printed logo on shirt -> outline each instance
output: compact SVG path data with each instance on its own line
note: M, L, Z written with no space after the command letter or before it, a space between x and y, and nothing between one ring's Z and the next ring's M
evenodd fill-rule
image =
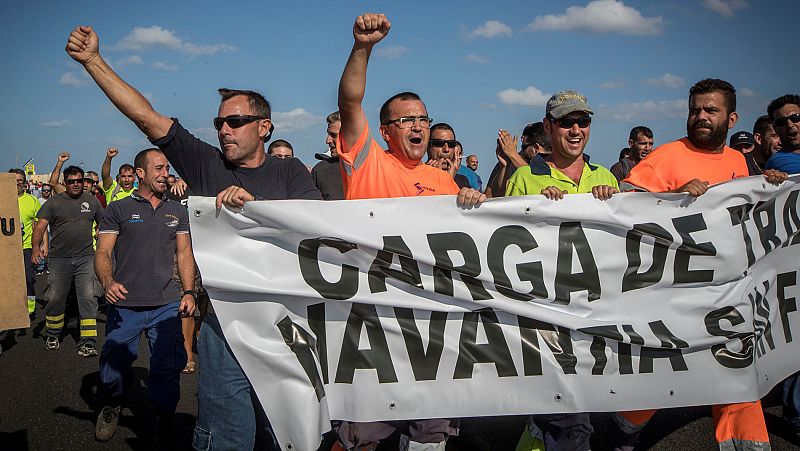
M81 207L81 212L91 212L91 210L88 202L82 202Z
M418 182L414 184L415 188L418 190L417 195L421 195L423 192L427 191L431 192L435 192L435 190L431 188L423 186L420 182Z
M165 217L169 220L164 224L168 227L175 228L178 226L179 222L178 218L176 216L169 214L165 215Z
M132 214L130 219L127 221L130 223L140 223L144 222L140 217L140 215L138 214Z

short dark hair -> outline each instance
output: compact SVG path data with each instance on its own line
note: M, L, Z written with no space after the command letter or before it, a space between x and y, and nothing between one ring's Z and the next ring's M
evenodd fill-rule
M625 158L629 157L631 153L631 149L627 147L622 149L621 150L619 154L619 160L623 160Z
M731 84L726 81L719 79L713 79L709 78L697 82L689 89L689 99L698 94L705 94L713 92L719 92L723 94L724 101L728 114L736 111L736 90Z
M99 175L94 171L87 171L85 174L86 176L97 175Z
M761 115L755 122L753 128L753 132L752 130L753 135L758 134L764 136L772 127L772 118L768 115Z
M535 122L527 124L522 132L522 136L526 136L531 138L527 141L531 144L536 144L546 149L551 150L551 144L549 135L545 132L543 122Z
M454 129L449 124L442 122L441 123L437 123L433 125L430 127L430 130L431 136L435 130L448 130L452 132L454 137L454 139L456 139L456 135Z
M120 172L124 166L129 166L133 171L134 166L138 168L146 169L148 163L149 157L149 153L154 152L162 153L161 149L155 148L149 148L138 152L134 159L134 165L135 166L127 165L123 165L123 167L120 167Z
M767 112L770 118L770 119L774 121L774 113L779 109L788 104L792 104L800 106L800 95L794 94L787 94L782 96L771 101L767 109Z
M416 100L421 101L421 98L415 93L408 91L407 91L396 94L385 101L380 110L379 117L380 123L384 125L390 120L389 115L389 106L393 101L398 100Z
M289 148L292 152L293 155L294 151L292 146L288 141L280 139L274 141L269 145L267 150L267 154L271 155L273 151L274 148L280 147L284 147Z
M124 171L130 170L131 172L135 172L135 168L131 165L126 163L122 165L121 165L118 170L118 175L122 173L123 169ZM147 149L150 150L159 150L157 149ZM140 167L140 166L136 166L136 167ZM143 166L141 166L141 167L145 167Z
M235 96L244 96L248 99L250 107L255 115L269 119L271 119L271 107L269 102L261 94L254 91L246 90L237 90L225 88L221 88L217 90L221 97L222 102L226 101Z
M22 175L24 180L27 180L27 178L26 174L22 169L18 168L13 168L8 170L8 173L12 173Z
M41 186L42 190L45 187L50 187L52 190L52 186L48 183L43 183Z
M72 165L67 167L63 170L63 174L65 181L67 176L71 175L78 174L83 178L84 177L84 173L83 169L77 166Z
M341 119L339 111L335 111L327 116L326 120L328 124L330 124L336 122L341 122Z
M636 139L639 134L644 134L648 138L653 139L653 133L651 129L645 126L637 126L630 130L629 139L632 141Z

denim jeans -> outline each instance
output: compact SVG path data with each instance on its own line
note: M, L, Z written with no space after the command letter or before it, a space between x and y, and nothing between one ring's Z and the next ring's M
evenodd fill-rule
M209 312L202 324L197 344L199 385L198 390L198 415L193 440L193 447L197 450L254 450L257 434L261 443L259 449L280 450L268 421L264 415L249 381L234 356L225 339L218 320L213 312Z
M131 381L132 373L131 366L138 356L138 348L140 337L143 332L147 334L150 353L150 361L147 384L150 401L161 411L174 411L180 398L180 374L187 361L187 356L183 344L183 336L178 311L179 301L158 307L123 308L109 303L107 312L106 337L100 357L100 371L103 393L107 398L106 405L119 405L126 385Z

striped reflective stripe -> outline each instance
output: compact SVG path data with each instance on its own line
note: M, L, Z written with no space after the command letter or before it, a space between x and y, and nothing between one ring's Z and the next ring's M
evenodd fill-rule
M52 323L48 321L46 323L46 327L49 329L60 329L64 327L64 322L63 320L60 322L56 323Z
M343 167L347 176L351 178L353 174L351 173L353 172L352 167L350 164L342 160L340 160Z
M63 321L65 314L60 314L62 315L54 316L50 316L46 315L46 320L49 321Z
M96 326L96 319L83 319L81 320L80 321L80 326Z
M367 158L371 148L372 140L371 133L372 132L368 131L367 137L363 146L356 157L353 163L353 169L357 170L363 165Z
M97 335L97 330L95 329L90 329L84 330L83 328L80 332L80 336L83 337L96 337Z

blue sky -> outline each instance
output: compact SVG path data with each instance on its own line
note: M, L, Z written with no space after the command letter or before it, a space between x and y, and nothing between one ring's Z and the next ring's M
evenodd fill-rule
M14 167L32 157L38 172L49 172L59 151L71 151L74 162L99 172L106 148L114 145L122 151L114 169L148 144L141 133L113 107L80 67L64 51L68 34L76 25L92 25L100 36L101 52L123 78L146 95L160 113L177 118L198 136L217 146L210 119L217 113L219 87L260 90L273 104L274 137L289 140L305 164L315 164L313 153L326 150L324 116L335 110L338 81L352 44L351 26L357 14L384 11L392 22L390 35L376 47L370 66L365 107L374 131L381 102L398 91L411 90L421 94L433 119L453 125L466 153L479 155L479 173L486 180L495 161L494 150L498 127L518 133L526 123L541 120L547 96L562 89L576 89L585 94L596 113L586 154L609 167L626 144L629 128L644 124L654 129L656 145L682 137L685 133L687 92L692 83L707 77L725 78L738 89L740 122L734 130L749 129L771 99L798 90L795 75L800 64L793 36L800 10L798 1L713 0L644 2L615 0L474 2L454 1L416 2L264 2L244 0L232 3L198 1L186 2L134 2L13 2L5 7L0 32L5 63L0 75L2 98L0 129L4 142L0 168Z

